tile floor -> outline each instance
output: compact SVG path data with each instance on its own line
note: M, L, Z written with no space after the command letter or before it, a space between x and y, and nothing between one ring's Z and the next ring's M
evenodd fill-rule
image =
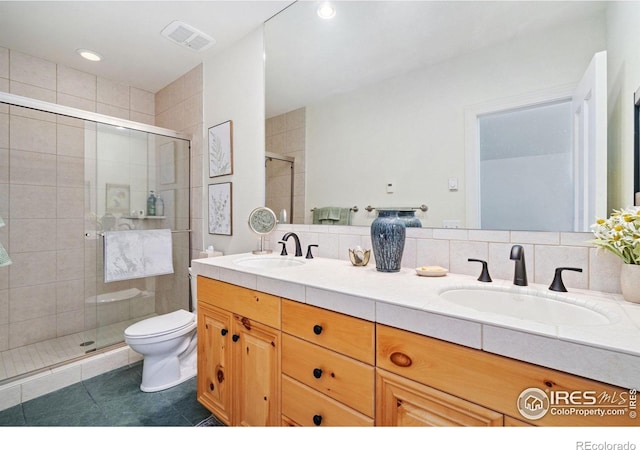
M142 392L139 388L142 370L142 362L111 371L23 403L0 412L0 426L20 427L27 426L55 427L59 426L74 427L145 427L150 426L173 427L189 427L194 426L210 416L210 412L196 401L196 377L171 389L153 393Z

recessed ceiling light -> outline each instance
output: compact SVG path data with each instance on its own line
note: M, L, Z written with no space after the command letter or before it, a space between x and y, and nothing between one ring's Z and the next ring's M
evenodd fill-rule
M330 19L336 16L336 10L335 8L332 4L328 3L324 3L319 6L319 7L317 11L318 16L322 18L323 19Z
M77 49L76 52L81 56L86 59L90 61L96 62L101 60L102 56L95 52L90 50L84 49Z

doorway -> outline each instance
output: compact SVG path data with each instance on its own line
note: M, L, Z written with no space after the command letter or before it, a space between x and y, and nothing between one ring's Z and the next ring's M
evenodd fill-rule
M480 224L483 229L516 230L568 231L572 230L574 219L573 208L568 208L574 201L571 98L557 102L507 110L478 117L478 131L480 168Z
M585 232L596 219L607 215L607 106L606 51L595 54L579 83L483 105L466 111L466 178L468 188L466 192L466 226L470 228L509 230L540 230Z

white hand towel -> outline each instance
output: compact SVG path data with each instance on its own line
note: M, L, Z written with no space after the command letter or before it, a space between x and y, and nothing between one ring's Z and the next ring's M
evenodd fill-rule
M140 278L174 273L172 255L171 230L167 229L160 230L144 230L114 231L104 232L104 281L108 282Z

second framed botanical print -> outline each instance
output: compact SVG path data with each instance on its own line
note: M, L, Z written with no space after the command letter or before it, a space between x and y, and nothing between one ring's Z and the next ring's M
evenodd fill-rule
M233 128L231 119L230 120L209 128L208 133L209 172L209 178L232 174L233 172L233 141L232 134Z
M232 235L232 182L226 183L212 184L208 186L208 206L209 234Z

